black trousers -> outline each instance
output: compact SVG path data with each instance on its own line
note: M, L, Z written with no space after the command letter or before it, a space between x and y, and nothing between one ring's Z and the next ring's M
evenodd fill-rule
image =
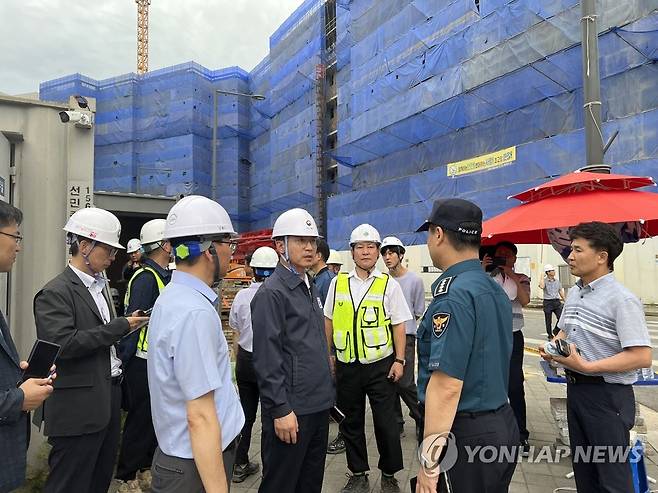
M263 477L259 489L259 493L320 493L322 488L328 439L329 419L329 410L297 417L299 429L296 444L286 444L275 435L273 418L266 416L262 416L262 437Z
M455 441L444 448L440 459L442 467L446 468L450 483L456 493L507 493L514 472L519 451L519 436L515 416L508 403L494 411L486 413L458 413L455 417L451 431ZM424 422L419 436L424 436ZM424 407L421 403L421 414L425 414ZM492 459L494 453L498 455Z
M557 322L559 321L562 311L563 305L559 299L551 299L547 300L543 300L543 309L545 317L545 325L547 336L550 338L552 338L557 328ZM557 319L556 322L555 331L552 324L552 315L555 314Z
M399 398L395 401L397 421L401 426L404 422L400 400L401 398L408 408L410 416L418 425L422 419L420 415L418 403L417 388L415 380L415 365L416 339L416 335L406 335L405 358L406 362L402 378L396 384L396 388Z
M527 440L529 436L526 423L526 406L524 386L523 361L524 353L524 337L521 330L513 332L513 348L510 363L508 386L508 397L516 419L520 437L520 440Z
M125 421L117 468L116 477L125 481L135 479L137 471L150 469L154 453L157 446L157 440L152 422L150 399L147 374L147 361L141 358L133 357L126 366L125 370L124 391L124 401L127 405L127 413Z
M74 492L107 493L112 479L115 460L119 444L120 432L120 421L121 387L118 383L112 385L111 413L110 420L106 428L98 432L77 436L51 437L47 440L52 446L48 459L50 471L44 489L44 493L69 493Z
M633 427L635 418L635 401L632 386L606 383L595 384L587 383L567 384L567 413L571 453L576 485L579 493L624 493L633 491L631 467L627 460L616 460L609 452L626 450L629 446L629 431ZM587 460L596 456L597 446L604 451L602 461Z
M175 457L164 454L158 447L154 455L152 469L152 486L150 491L153 493L204 493L205 490L199 473L194 460ZM236 449L236 439L223 451L222 455L229 492L230 489Z
M365 426L366 396L369 400L373 417L375 435L379 456L378 469L387 474L393 474L403 469L403 462L399 431L395 411L395 403L397 399L396 384L387 378L391 366L394 361L394 354L382 360L369 364L352 363L348 364L336 362L337 406L346 416L340 429L344 436L346 447L346 456L348 468L352 473L366 472L370 469L366 445Z
M236 379L241 403L245 418L245 422L241 434L241 439L237 448L235 463L239 465L245 464L249 462L249 451L253 425L255 423L259 401L259 392L253 362L253 354L238 346L238 351L236 359Z

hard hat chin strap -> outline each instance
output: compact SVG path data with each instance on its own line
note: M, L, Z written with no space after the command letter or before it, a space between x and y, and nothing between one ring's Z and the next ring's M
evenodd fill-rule
M288 236L284 236L284 258L290 270L295 274L299 276L300 275L297 271L293 265L290 260L289 254L288 243Z
M85 264L94 274L94 277L98 278L102 278L101 274L94 271L89 260L89 256L97 244L96 240L91 240L91 247L88 254L86 254L82 251L80 241L77 235L71 233L71 244L77 244L79 253L82 257Z
M213 258L214 270L213 279L213 283L211 287L215 289L219 287L222 281L220 269L220 263L218 255L214 245L212 242L208 250L211 254Z

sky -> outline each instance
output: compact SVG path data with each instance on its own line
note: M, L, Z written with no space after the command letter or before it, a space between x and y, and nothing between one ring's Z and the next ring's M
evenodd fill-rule
M136 32L137 6L134 0L0 0L0 92L14 95L38 91L39 83L74 73L81 73L95 79L104 79L135 71L137 43ZM149 71L189 61L194 61L210 69L214 69L237 65L249 71L265 57L269 50L269 37L300 4L303 0L152 0L149 10Z

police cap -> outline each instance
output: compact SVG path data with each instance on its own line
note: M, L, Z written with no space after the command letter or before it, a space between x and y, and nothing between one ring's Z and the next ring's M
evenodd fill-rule
M424 224L417 229L417 232L427 231L431 224L441 226L442 228L469 235L480 235L482 232L482 211L477 205L467 200L456 198L449 199L439 199L434 202L431 214Z

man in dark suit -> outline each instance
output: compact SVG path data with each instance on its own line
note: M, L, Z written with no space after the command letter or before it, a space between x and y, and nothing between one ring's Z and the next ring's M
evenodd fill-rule
M58 361L59 378L55 384L52 396L44 405L40 414L34 417L37 425L45 422L44 432L52 446L48 459L50 471L44 492L65 492L106 493L110 485L119 442L122 369L114 344L148 318L142 317L129 317L111 318L110 304L105 287L106 280L101 274L114 261L117 250L123 247L118 243L121 229L119 220L110 212L96 208L87 208L75 212L64 227L72 256L68 267L39 291L34 298L35 321L39 338L62 345Z
M24 482L26 469L26 455L29 438L28 412L39 406L52 392L51 379L30 379L16 387L21 378L21 370L27 368L26 361L20 361L7 324L4 315L0 312L0 493L12 491ZM20 248L20 243L22 239L18 227L22 221L22 211L0 200L0 272L10 272Z

